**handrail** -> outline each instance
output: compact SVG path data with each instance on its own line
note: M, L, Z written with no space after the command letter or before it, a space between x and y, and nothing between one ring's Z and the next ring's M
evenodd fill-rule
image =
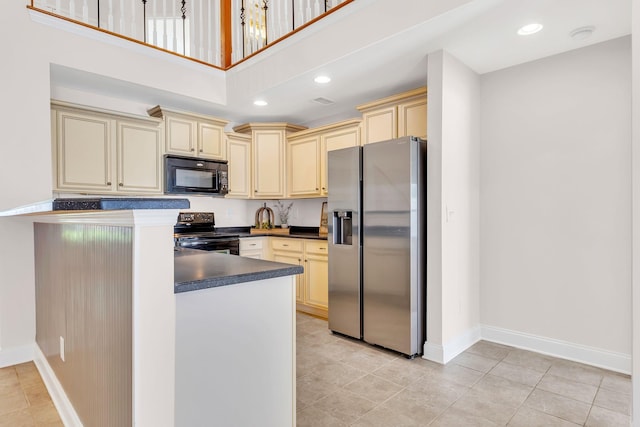
M26 8L72 23L218 69L227 70L251 58L308 27L355 0L146 0L32 0Z

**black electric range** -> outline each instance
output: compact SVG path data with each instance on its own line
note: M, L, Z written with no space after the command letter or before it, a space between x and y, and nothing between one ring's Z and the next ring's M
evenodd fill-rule
M225 253L235 255L239 255L239 235L233 233L216 231L215 226L214 212L185 212L179 214L177 223L174 227L174 240L176 248L184 248Z

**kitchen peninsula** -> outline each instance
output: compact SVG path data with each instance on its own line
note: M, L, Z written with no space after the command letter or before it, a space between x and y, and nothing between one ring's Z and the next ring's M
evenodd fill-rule
M52 205L52 210L25 215L24 219L34 223L36 287L36 363L66 425L132 425L143 426L204 425L244 425L295 426L295 275L302 272L302 267L219 254L175 252L172 238L175 218L188 201L181 199L131 199L119 199L129 204L113 207L114 199L97 199L107 204L81 203L85 199L76 199L73 205Z

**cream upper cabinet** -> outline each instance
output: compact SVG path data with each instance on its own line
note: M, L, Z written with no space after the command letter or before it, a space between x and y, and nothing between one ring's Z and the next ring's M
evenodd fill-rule
M162 137L161 128L157 125L151 126L142 122L130 121L117 121L117 153L118 191L142 193L162 193L162 167L161 163Z
M164 152L170 154L221 160L227 160L226 145L224 134L224 128L228 122L218 118L164 108L159 105L147 111L151 117L164 118L165 126L166 142Z
M358 106L357 109L362 112L363 144L387 140L409 135L426 139L427 117L427 89L423 87Z
M113 187L112 175L114 123L111 117L78 110L61 108L54 110L55 130L52 134L54 147L54 169L56 173L54 184L56 190L99 192L111 191Z
M287 135L292 132L302 130L306 128L285 123L251 123L234 128L235 132L251 134L252 146L253 196L257 198L284 198L286 193L286 177L285 172L286 156L285 144Z
M229 189L226 197L239 198L252 198L251 173L252 168L251 157L251 139L250 135L235 133L230 133L226 134L227 142L228 170Z
M287 142L287 183L289 196L317 196L321 194L320 185L320 164L319 160L320 150L320 135L312 135L301 138L290 138Z
M321 196L328 196L328 166L327 153L331 151L360 145L361 138L360 134L361 124L361 120L351 120L335 124L321 134L321 147L320 160L321 182Z
M158 194L162 192L162 180L161 151L163 135L159 120L130 116L120 116L101 110L84 108L54 101L52 105L52 120L54 189L59 191L93 193Z

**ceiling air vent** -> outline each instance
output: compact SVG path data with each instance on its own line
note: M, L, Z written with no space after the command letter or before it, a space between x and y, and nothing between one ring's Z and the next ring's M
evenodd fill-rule
M315 102L324 105L330 105L336 103L333 101L322 97L318 97L313 100Z

